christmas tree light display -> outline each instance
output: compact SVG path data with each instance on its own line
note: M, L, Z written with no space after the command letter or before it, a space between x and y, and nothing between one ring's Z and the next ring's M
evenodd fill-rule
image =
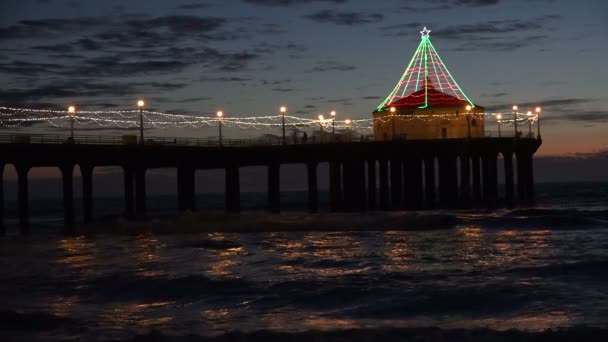
M466 95L454 79L434 47L429 36L430 31L425 27L421 32L421 41L405 71L395 88L385 100L378 106L377 111L381 112L392 106L424 109L431 107L457 107L469 105L474 108L474 104Z

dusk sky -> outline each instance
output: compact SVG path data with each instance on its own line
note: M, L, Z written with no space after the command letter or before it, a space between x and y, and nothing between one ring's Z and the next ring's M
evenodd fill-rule
M420 41L419 31L425 26L432 30L431 39L453 76L471 99L491 111L502 111L518 103L523 110L539 104L543 106L543 143L538 156L559 156L577 154L605 158L608 141L608 99L605 93L608 70L605 66L608 49L608 3L600 0L445 0L423 1L395 0L227 0L181 1L137 0L125 1L3 0L0 4L0 71L3 81L0 87L0 105L62 107L73 102L86 109L131 109L139 96L145 98L153 110L214 113L219 107L232 115L249 116L275 114L279 105L286 104L294 115L311 118L335 108L344 117L367 118L396 84ZM193 136L204 133L188 130L173 129L164 135Z

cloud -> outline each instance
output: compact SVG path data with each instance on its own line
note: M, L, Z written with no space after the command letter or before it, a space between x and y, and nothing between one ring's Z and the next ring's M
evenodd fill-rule
M580 106L590 104L599 100L592 98L562 98L560 99L551 99L543 100L536 102L526 102L517 104L522 110L526 108L533 108L537 106L541 106L546 109L556 110L562 108L568 110L573 106ZM514 103L505 103L494 106L493 107L497 109L510 110Z
M292 82L292 80L288 79L284 79L280 80L276 80L272 81L266 80L262 80L260 83L265 86L267 85L271 85L274 86L288 84Z
M199 3L191 3L187 4L183 4L176 7L176 9L181 10L191 10L208 8L213 7L211 4Z
M558 17L550 16L544 16L546 17L527 20L510 19L508 20L495 20L473 24L466 24L446 26L437 30L437 32L442 38L459 39L466 39L491 34L498 34L522 32L527 32L535 30L542 29L548 20L556 19Z
M451 2L457 5L472 7L487 6L496 5L501 1L499 0L456 0ZM440 1L443 2L449 2L447 1Z
M561 18L556 15L546 15L541 17L524 19L493 20L474 23L432 27L433 35L439 39L447 39L460 42L457 46L451 49L457 51L466 51L483 49L490 51L510 51L535 45L549 38L549 34L544 32L550 24ZM406 35L411 35L412 30L425 26L425 24L418 22L412 22L386 26L380 28L384 36L390 37L394 37Z
M423 2L419 1L406 1L412 5L408 5L410 4L401 7L401 9L411 12L424 12L442 10L446 10L455 8L460 7L467 7L471 8L476 7L488 7L498 5L502 0L428 0Z
M211 97L195 97L193 98L187 98L175 100L170 101L170 102L179 103L186 103L197 102L208 101L212 99Z
M536 102L527 102L518 104L521 111L531 110L537 106L541 106L543 110L543 121L547 122L560 121L571 121L591 123L608 123L608 111L605 109L594 108L599 99L593 98L562 98L560 99L553 99L543 100ZM512 104L499 104L501 105L492 106L492 110L503 111L511 111Z
M174 33L186 33L190 34L195 33L207 33L215 30L224 25L227 19L223 18L211 17L185 16L167 16L138 20L130 20L125 25L139 31L152 30L167 30Z
M15 61L0 63L0 73L40 77L52 75L59 75L77 78L88 77L119 77L141 75L162 75L178 73L193 65L200 65L209 70L228 72L242 71L248 67L250 63L260 58L260 54L245 51L235 52L223 52L216 49L205 47L188 48L168 47L158 47L151 49L135 49L111 54L107 53L101 57L90 58L74 56L75 61L61 64L39 63L20 61Z
M404 32L407 32L411 34L411 30L420 29L424 28L424 24L417 22L412 22L408 23L404 23L380 27L380 30L386 32L385 35L390 36L403 35Z
M501 93L486 94L482 94L482 97L497 98L503 97L508 95L508 93L501 92Z
M380 13L369 13L346 11L326 10L322 10L313 14L305 16L303 17L319 23L329 23L338 25L350 26L377 22L383 21L384 15Z
M290 88L285 88L278 87L270 89L275 92L284 92L282 93L288 92L292 92L297 90L298 89Z
M82 32L101 25L105 22L107 22L107 18L97 17L82 17L80 18L63 18L51 19L29 20L23 20L14 25L0 28L0 41L4 40L19 39L44 38L52 37L67 33Z
M327 102L330 103L337 103L346 102L350 102L353 100L350 98L337 98L335 99L328 99Z
M318 72L339 71L351 71L356 69L356 67L350 65L342 64L335 62L321 62L316 66L308 70L305 71L310 72Z
M602 110L578 111L574 110L557 116L552 117L556 120L563 120L580 122L591 123L608 123L608 110Z
M53 82L35 87L0 90L0 98L6 99L14 104L19 104L25 102L44 100L56 100L65 98L69 98L118 97L135 96L144 93L154 93L170 91L180 89L188 85L184 83L158 82L115 82L103 83L96 81L84 81L72 82L64 81L62 82Z
M347 2L347 0L242 0L243 2L256 5L272 7L287 7L297 5L309 4L314 3L329 3L342 4Z
M242 77L230 76L228 77L203 77L198 80L201 82L248 82L253 80L250 78Z

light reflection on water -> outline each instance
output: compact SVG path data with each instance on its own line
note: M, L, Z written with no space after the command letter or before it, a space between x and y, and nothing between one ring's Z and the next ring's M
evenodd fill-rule
M95 323L97 328L82 328L90 334L108 329L117 332L139 329L167 329L179 333L191 332L216 333L237 328L245 330L270 329L283 331L372 327L406 327L428 325L459 327L523 328L536 330L585 323L596 324L608 310L608 279L599 277L598 270L608 265L608 252L602 242L608 239L608 232L601 230L574 233L546 230L490 229L479 226L465 225L452 230L421 232L380 232L213 234L174 236L139 235L134 237L95 237L32 241L27 243L38 255L18 255L19 242L0 252L0 265L13 272L1 274L0 300L10 310L47 311L55 315ZM581 265L563 271L560 267L565 264ZM600 265L586 264L589 258Z
M386 260L382 267L385 272L406 272L412 269L414 262L414 252L411 245L413 242L412 236L404 235L397 232L384 232L385 245L383 249L383 253L386 258Z
M166 274L167 272L160 267L150 267L153 266L158 265L161 260L161 254L166 247L166 244L160 241L159 238L151 234L144 234L136 236L129 248L129 251L132 255L136 263L137 271L141 276L148 277L158 277Z
M173 320L173 317L161 315L158 314L159 309L171 304L171 302L157 302L155 303L140 304L136 303L119 304L110 306L106 310L101 313L100 317L103 321L107 321L113 327L137 326L140 328L148 328L161 327L165 326Z

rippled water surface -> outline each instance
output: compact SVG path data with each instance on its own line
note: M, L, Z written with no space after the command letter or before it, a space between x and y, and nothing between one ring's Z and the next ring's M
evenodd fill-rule
M128 337L155 329L170 334L211 335L233 330L253 331L263 329L286 331L417 326L514 328L534 330L581 325L608 327L608 213L594 207L594 211L554 209L492 213L456 213L464 223L449 229L428 231L259 233L243 234L230 233L120 236L106 235L66 238L56 234L34 234L30 237L11 236L0 240L0 301L3 320L16 314L42 313L35 320L59 320L56 326L38 331L28 326L22 329L4 329L4 334L16 336L71 337L89 340Z

